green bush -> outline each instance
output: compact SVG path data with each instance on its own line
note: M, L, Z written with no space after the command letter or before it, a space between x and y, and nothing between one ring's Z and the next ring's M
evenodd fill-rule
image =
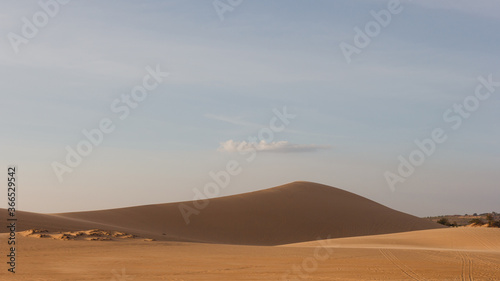
M483 225L484 223L484 221L480 219L476 218L474 220L473 218L470 222L469 220L469 223L479 225Z
M449 220L446 218L442 218L438 220L437 223L448 226L450 225Z
M493 213L492 215L491 213L486 215L486 219L490 225L491 224L495 221L494 220Z
M491 227L495 227L500 228L500 220L496 221L491 222L489 226Z

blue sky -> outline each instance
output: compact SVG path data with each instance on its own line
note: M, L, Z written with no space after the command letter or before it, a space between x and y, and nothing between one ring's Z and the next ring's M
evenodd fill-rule
M500 36L496 30L500 22L498 1L401 1L402 13L392 15L390 23L348 64L339 47L340 42L353 43L355 26L362 28L373 19L369 11L387 9L388 1L243 1L220 20L212 1L73 1L61 6L59 12L15 53L8 38L9 33L22 34L23 17L30 18L41 9L37 1L5 2L0 4L2 41L0 52L2 101L0 105L2 130L0 152L3 165L18 164L20 185L19 204L24 211L61 212L191 200L194 188L201 188L210 181L209 172L222 170L229 160L240 161L243 170L219 195L229 195L266 188L297 180L308 180L343 188L399 210L422 216L427 215L497 211L500 155L498 118L500 106L500 88L465 120L459 130L451 131L442 116L445 111L474 93L478 77L492 75L494 81L500 81ZM229 140L242 142L267 127L274 115L273 110L284 108L296 116L282 132L275 133L273 142L286 142L289 148L282 151L261 151L251 164L240 154L219 150L220 144ZM414 140L427 138L436 127L446 128L448 139L393 193L384 178L384 172L397 170L399 155L406 156L415 149ZM96 128L103 117L114 120L116 127L60 184L50 163L64 161L67 145L75 147L84 137L80 131ZM147 66L158 66L170 74L125 120L118 120L110 108L111 102L143 82ZM293 145L318 148L306 150L293 149Z

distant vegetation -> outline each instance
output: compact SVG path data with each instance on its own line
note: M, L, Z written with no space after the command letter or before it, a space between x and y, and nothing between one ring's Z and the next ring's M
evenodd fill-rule
M450 223L448 219L446 218L442 218L438 220L437 223L447 226L454 227L458 227L457 222Z
M500 227L500 214L495 212L490 213L486 213L480 214L475 213L472 215L464 214L466 215L451 215L432 217L427 217L427 219L446 226L454 227L471 225L476 226Z
M468 222L471 224L480 225L484 225L484 221L480 219L476 218L473 219Z
M487 220L490 227L500 227L500 220L495 220L495 213L491 213L486 215L486 220Z

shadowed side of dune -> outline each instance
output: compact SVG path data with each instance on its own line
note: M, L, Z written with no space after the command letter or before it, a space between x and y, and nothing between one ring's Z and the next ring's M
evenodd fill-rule
M315 240L319 238L334 238L381 234L427 229L440 228L439 225L386 207L375 202L349 192L329 186L307 182L296 182L273 188L239 195L210 199L208 205L196 215L191 215L187 225L179 209L180 205L194 207L193 202L187 202L151 205L108 210L59 214L50 216L73 224L79 222L97 227L109 226L108 229L117 229L161 240L190 241L213 243L254 245L276 245Z
M49 229L53 231L70 231L86 229L100 228L107 227L107 224L102 224L94 222L77 219L67 218L53 215L49 214L43 214L21 211L17 211L16 214L17 219L16 226L16 231L25 231L31 229ZM6 221L8 214L6 209L0 209L0 220ZM2 229L1 233L5 233L8 229Z

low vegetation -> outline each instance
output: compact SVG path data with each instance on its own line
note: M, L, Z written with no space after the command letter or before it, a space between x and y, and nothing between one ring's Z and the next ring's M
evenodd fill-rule
M491 214L487 214L486 219L488 221L488 225L491 227L500 227L500 220L495 220L495 218L494 213L489 213Z
M442 218L438 220L437 223L447 226L454 227L458 227L457 222L450 223L448 219L446 218Z
M466 226L477 226L492 227L496 227L500 228L500 214L495 212L490 213L486 213L480 214L475 213L472 215L464 214L466 215L451 215L432 217L426 217L430 220L443 225L451 227Z
M475 225L484 225L484 221L480 219L476 218L471 220L470 219L469 223Z

